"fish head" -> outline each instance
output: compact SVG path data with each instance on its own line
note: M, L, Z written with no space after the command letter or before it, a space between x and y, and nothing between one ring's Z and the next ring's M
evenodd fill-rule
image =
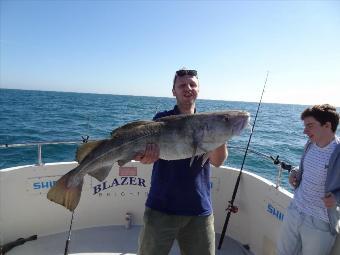
M248 112L239 110L231 110L227 111L215 112L212 116L211 120L209 122L210 130L214 132L215 136L219 136L221 138L225 138L226 140L232 137L232 136L239 135L242 131L244 129L248 126L250 115Z

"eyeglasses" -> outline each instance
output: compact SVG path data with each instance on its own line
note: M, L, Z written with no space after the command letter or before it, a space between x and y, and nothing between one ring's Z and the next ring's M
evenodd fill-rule
M180 77L187 75L193 76L197 76L197 71L195 70L178 70L177 72L176 70L176 75Z

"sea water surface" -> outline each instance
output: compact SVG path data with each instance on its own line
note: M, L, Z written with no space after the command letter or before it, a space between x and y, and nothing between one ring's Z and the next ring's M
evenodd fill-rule
M36 91L5 89L0 89L0 145L58 141L81 141L82 136L88 136L92 140L108 138L112 130L126 123L137 120L151 120L157 111L172 109L176 99L171 98L132 96L100 94ZM271 156L297 166L307 137L303 134L303 125L300 119L300 114L307 107L300 105L262 103L260 108L249 149L243 169L255 173L272 181L276 180L278 169L268 157ZM37 146L21 148L0 148L0 169L16 166L37 163ZM258 103L205 100L197 99L197 112L235 109L249 111L252 117L251 123L253 123ZM240 168L244 155L244 151L250 135L251 128L247 128L240 136L232 138L228 143L229 149L229 156L224 165ZM73 161L77 145L46 145L42 147L43 163L66 161ZM287 188L287 173L283 172L282 185Z

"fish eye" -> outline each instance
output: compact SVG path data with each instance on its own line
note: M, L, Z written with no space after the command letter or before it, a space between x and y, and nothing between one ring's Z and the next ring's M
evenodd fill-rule
M224 121L228 122L230 120L229 116L224 116Z

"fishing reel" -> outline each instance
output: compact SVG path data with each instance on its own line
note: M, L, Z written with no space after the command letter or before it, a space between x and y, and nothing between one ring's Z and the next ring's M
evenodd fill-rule
M284 162L279 160L279 155L275 158L274 159L271 155L270 158L274 161L272 162L276 165L280 165L281 168L288 171L289 173L293 168L293 166Z
M229 204L226 210L227 211L233 213L237 213L238 211L238 207L233 205L232 205L231 201L227 201L229 202Z
M82 138L82 143L87 143L89 139L89 136L87 135L85 136L81 136Z
M276 188L278 188L280 186L281 182L282 172L283 170L287 170L289 174L293 169L294 167L291 165L279 160L279 155L275 158L274 159L271 155L270 157L275 165L278 165L278 174L276 180Z

